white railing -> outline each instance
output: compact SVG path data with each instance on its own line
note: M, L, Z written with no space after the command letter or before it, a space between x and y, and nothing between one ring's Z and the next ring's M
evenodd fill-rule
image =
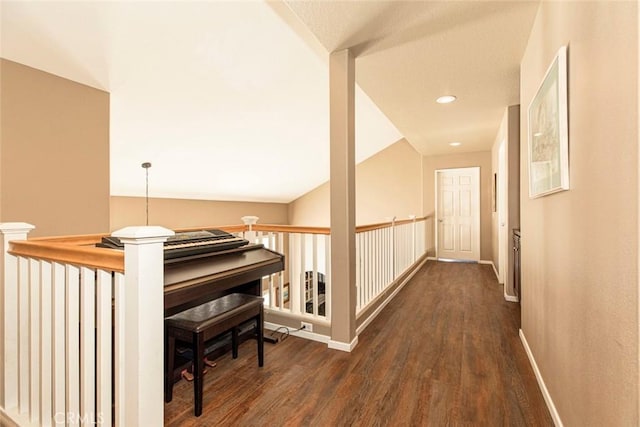
M393 221L389 223L360 227L356 235L356 276L357 298L356 310L358 314L387 289L399 277L417 262L425 253L425 240L426 236L425 223L426 218L417 219L411 216L409 220Z
M246 217L247 230L239 233L252 242L261 244L270 249L285 254L286 267L285 271L263 278L263 293L266 308L271 311L288 313L301 318L308 318L330 322L331 289L330 278L330 229L257 224L258 217ZM406 220L356 227L356 258L357 314L380 295L399 277L424 256L426 249L426 223L429 218L418 218L412 216Z
M160 227L131 227L112 233L125 244L124 252L93 247L101 236L82 236L27 240L27 234L34 227L21 223L0 223L0 376L0 425L7 419L19 425L47 426L52 425L103 425L130 426L163 424L163 307L163 242L174 232ZM328 228L254 225L221 227L285 255L285 270L262 279L267 310L330 326L331 306L330 236ZM357 228L357 268L358 312L369 305L423 255L425 230L424 219L408 220Z
M331 308L330 259L330 241L329 228L316 228L285 226L265 225L254 225L250 225L251 229L243 234L246 239L254 243L261 243L267 248L285 254L285 270L263 278L263 294L266 309L275 312L286 313L312 321L318 320L327 323L330 319Z
M174 232L158 227L142 227L125 229L115 233L125 244L124 254L92 247L93 237L40 239L26 241L27 233L34 227L21 223L0 223L3 252L0 256L0 280L2 317L0 367L3 386L0 395L0 423L7 418L19 425L49 426L104 425L162 425L163 355L163 241Z

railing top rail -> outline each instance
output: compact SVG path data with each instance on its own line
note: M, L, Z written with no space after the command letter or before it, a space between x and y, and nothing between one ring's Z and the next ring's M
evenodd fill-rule
M113 271L124 272L124 251L116 251L108 249L95 247L95 243L100 242L101 238L110 234L91 234L89 235L81 235L46 237L33 238L26 241L12 241L10 247L10 253L19 256L31 257L51 261L82 265ZM253 224L252 231L279 232L330 235L330 227L311 227L270 224ZM405 219L392 222L356 226L356 233L360 233L380 229L388 228L394 225L412 223L415 219ZM192 231L213 228L217 228L231 233L236 232L244 232L249 230L249 226L244 224L234 225L203 227L193 227L180 229L175 231ZM424 221L434 216L430 214L423 217L415 218L416 222Z
M194 227L182 228L174 230L176 232L183 232L196 231L212 229L219 229L231 233L248 231L248 227L242 223L238 225L232 225L216 226ZM255 225L254 228L255 230Z
M77 244L83 239L71 239L73 242L66 241L62 238L53 238L50 240L40 238L31 240L10 242L10 248L9 253L16 256L30 257L54 262L58 262L92 267L111 271L124 272L124 252L102 248L98 248L90 244Z
M402 220L397 220L394 222L388 222L358 226L356 228L356 233L358 233L370 231L392 227L394 225L401 225L415 222L414 219L404 219ZM416 222L425 221L433 216L430 215L426 215L428 216L414 218Z
M326 227L313 227L299 226L283 225L261 224L256 224L252 226L252 230L257 231L298 233L303 234L321 234L330 235L330 228Z
M30 238L29 241L38 242L42 242L57 243L75 245L93 245L96 243L100 242L102 237L110 235L108 234L101 234L75 235L64 236L42 237L38 237Z
M295 226L287 225L265 224L256 224L252 226L252 231L261 231L282 232L308 234L321 234L330 235L330 227L317 227ZM364 232L379 229L392 227L394 225L400 225L414 222L414 219L404 219L391 222L364 225L356 227L356 233ZM238 225L238 226L216 227L230 232L231 227L235 227L232 231L248 231L248 226L244 225ZM427 216L415 218L416 222L426 221L427 219L432 218L432 214Z

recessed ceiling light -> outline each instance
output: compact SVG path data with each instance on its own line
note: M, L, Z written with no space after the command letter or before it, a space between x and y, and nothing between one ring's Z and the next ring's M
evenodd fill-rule
M456 96L450 95L446 95L438 98L436 100L437 103L444 104L450 103L456 100L457 99Z
M462 143L460 142L450 142L449 145L455 147L462 145Z

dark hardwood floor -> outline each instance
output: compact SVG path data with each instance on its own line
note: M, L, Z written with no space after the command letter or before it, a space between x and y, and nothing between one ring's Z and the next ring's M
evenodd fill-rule
M552 421L518 335L520 313L518 304L505 302L491 266L429 261L359 337L359 343L352 353L331 350L324 344L291 337L275 345L265 344L265 367L257 368L255 341L250 340L241 345L239 358L234 361L229 353L217 360L218 365L205 375L203 415L198 418L193 416L193 384L181 381L175 385L173 402L165 405L165 425L174 426L498 426L553 426Z

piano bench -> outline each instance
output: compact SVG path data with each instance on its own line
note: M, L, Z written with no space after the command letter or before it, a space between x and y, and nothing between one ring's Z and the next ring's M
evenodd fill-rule
M263 307L263 298L256 296L237 293L233 293L181 312L165 319L165 335L167 354L167 371L165 375L165 401L169 403L172 399L173 381L173 374L175 359L175 339L191 344L193 353L194 401L195 416L200 416L202 412L203 378L205 342L227 331L232 330L232 349L233 359L237 358L238 350L238 325L255 317L256 323L258 363L261 368L264 362Z

